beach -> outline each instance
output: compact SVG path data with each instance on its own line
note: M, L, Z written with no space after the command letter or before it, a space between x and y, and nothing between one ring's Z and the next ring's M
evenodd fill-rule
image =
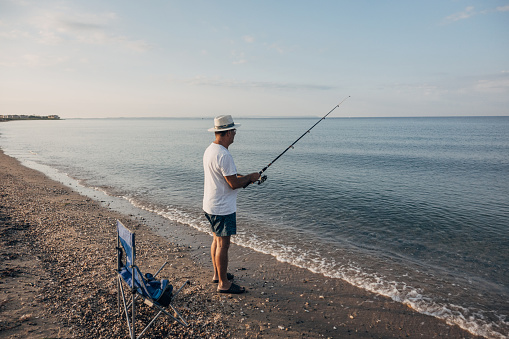
M480 338L444 321L417 312L405 305L355 287L339 279L333 279L278 261L274 258L234 244L230 250L230 272L236 275L235 282L247 288L247 293L239 295L217 294L215 285L210 282L212 269L206 244L207 235L193 234L199 240L193 245L162 237L153 230L153 221L144 216L120 213L100 202L80 194L34 170L23 166L17 160L0 152L0 337L6 338L128 338L125 320L118 315L115 273L116 219L137 233L138 265L145 271L155 272L165 261L170 262L159 275L178 287L188 279L192 283L183 289L175 303L191 326L186 328L162 317L143 337L210 338L338 338L348 336L358 338ZM160 227L180 229L186 226L169 221ZM146 320L150 310L142 307L139 320Z

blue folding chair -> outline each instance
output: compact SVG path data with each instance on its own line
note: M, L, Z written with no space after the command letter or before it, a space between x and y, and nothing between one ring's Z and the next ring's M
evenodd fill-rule
M173 302L185 285L190 283L188 279L175 293L172 286L167 279L156 280L157 274L163 269L167 262L164 263L154 275L148 273L143 275L139 267L135 265L136 252L135 239L135 233L129 231L121 222L117 220L117 264L118 302L119 312L121 312L121 304L123 306L131 339L140 338L161 314L165 314L184 326L189 326L187 322L171 303ZM149 306L154 308L159 311L145 327L140 334L136 337L135 331L136 315L136 304L139 299ZM127 285L129 289L130 295L125 292L123 284ZM175 315L170 314L167 309L169 306Z

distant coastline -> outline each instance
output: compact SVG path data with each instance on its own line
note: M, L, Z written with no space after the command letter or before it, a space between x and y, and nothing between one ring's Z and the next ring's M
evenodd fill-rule
M60 120L61 118L57 115L40 116L34 115L0 115L0 121L24 120Z

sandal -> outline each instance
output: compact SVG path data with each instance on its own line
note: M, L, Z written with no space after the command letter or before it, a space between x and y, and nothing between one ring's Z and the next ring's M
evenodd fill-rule
M245 288L243 287L241 287L233 283L232 283L229 289L227 290L223 290L217 289L218 293L223 293L236 294L240 294L245 292Z
M229 273L227 273L227 280L232 280L234 279L234 275ZM219 280L212 280L212 283L219 283Z

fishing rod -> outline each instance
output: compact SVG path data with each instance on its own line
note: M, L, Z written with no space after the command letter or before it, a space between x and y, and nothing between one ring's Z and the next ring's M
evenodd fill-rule
M266 166L259 172L261 178L257 181L258 185L262 184L266 179L267 181L267 176L265 175L262 176L263 173L276 161L290 149L301 139L308 133L319 123L323 120L346 100L351 97L349 96L344 99L319 120L310 128L296 140L289 146L280 154ZM249 184L245 186L245 187L249 186Z

